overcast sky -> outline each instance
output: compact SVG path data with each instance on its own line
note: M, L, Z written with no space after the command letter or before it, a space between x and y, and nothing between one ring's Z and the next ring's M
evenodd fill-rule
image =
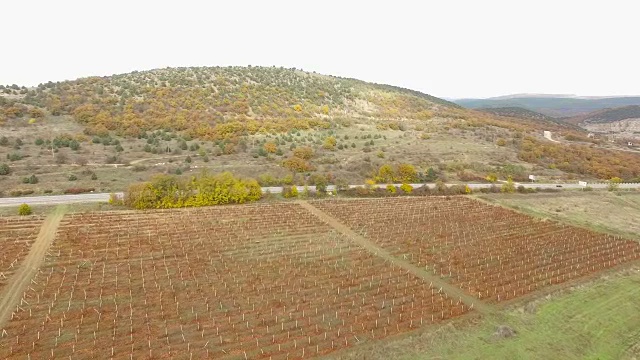
M0 84L36 85L41 82L64 80L93 75L103 75L172 66L276 65L400 86L447 98L486 97L517 93L553 93L587 95L640 95L638 5L633 1L498 1L494 0L444 1L230 1L107 1L31 0L3 2L0 11L2 29L2 52L0 56Z

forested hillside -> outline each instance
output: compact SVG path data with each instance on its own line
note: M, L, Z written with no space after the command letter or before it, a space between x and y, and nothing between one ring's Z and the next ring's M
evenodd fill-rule
M58 83L47 83L27 92L23 100L24 103L40 107L54 115L68 114L87 126L89 134L103 134L111 130L126 135L136 136L145 131L160 129L187 132L190 136L212 140L232 138L241 135L262 132L329 127L327 117L369 117L379 119L427 119L438 113L457 108L455 104L418 92L385 85L375 85L356 80L307 73L293 69L258 67L202 67L198 68L170 68L103 77L94 77Z
M616 108L606 109L590 113L580 117L576 117L569 120L575 123L609 123L629 119L640 119L640 106L636 105L628 106Z

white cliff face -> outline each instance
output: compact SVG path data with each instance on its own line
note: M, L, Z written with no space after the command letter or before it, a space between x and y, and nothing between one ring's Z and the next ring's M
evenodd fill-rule
M581 126L591 132L608 133L612 132L618 135L627 137L638 138L640 139L640 118L636 118L632 119L626 119L609 123L605 123L581 124Z

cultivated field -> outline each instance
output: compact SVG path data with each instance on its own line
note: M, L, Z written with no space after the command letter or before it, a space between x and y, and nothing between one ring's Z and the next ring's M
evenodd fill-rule
M540 220L501 207L493 206L463 197L449 198L402 198L348 201L341 200L313 202L315 206L339 219L375 243L398 257L404 258L421 267L425 267L479 299L502 301L519 297L550 285L561 283L640 258L640 246L637 242L566 225L557 222Z
M533 217L464 197L402 198L304 201L145 212L119 211L70 214L62 218L53 244L6 325L0 324L0 358L101 358L136 359L140 358L295 359L326 355L348 357L380 344L379 339L404 339L392 335L423 333L417 329L451 328L464 313L481 314L483 318L463 317L472 321L516 321L497 304L579 279L640 258L640 243ZM31 234L37 234L37 223L33 223Z
M63 220L55 243L17 313L6 328L8 334L0 342L0 357L26 356L33 358L79 358L112 356L116 358L161 358L178 357L238 359L251 358L289 359L315 356L373 339L378 339L456 316L468 311L468 307L420 279L355 246L296 204L278 204L145 213L123 212L68 216Z
M6 284L8 279L12 276L16 269L27 254L32 244L37 236L44 218L35 216L24 218L10 217L0 218L0 292Z

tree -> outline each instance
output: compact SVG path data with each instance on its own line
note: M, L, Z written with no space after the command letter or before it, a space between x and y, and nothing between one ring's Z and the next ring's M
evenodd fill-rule
M428 182L432 182L436 180L437 178L437 174L433 168L431 166L427 171L425 178L426 181Z
M319 193L326 193L329 181L325 175L317 174L312 175L312 180L316 187L316 191Z
M18 214L21 216L27 216L32 214L32 210L30 206L27 204L23 204L19 206L18 210Z
M502 185L501 190L501 192L506 193L514 193L516 190L514 183L511 177L509 177L506 183Z
M399 164L396 172L398 180L405 183L412 183L416 181L417 179L417 172L414 166L409 164Z
M395 175L393 168L388 164L384 164L379 168L378 173L375 179L378 183L389 183L393 182Z

